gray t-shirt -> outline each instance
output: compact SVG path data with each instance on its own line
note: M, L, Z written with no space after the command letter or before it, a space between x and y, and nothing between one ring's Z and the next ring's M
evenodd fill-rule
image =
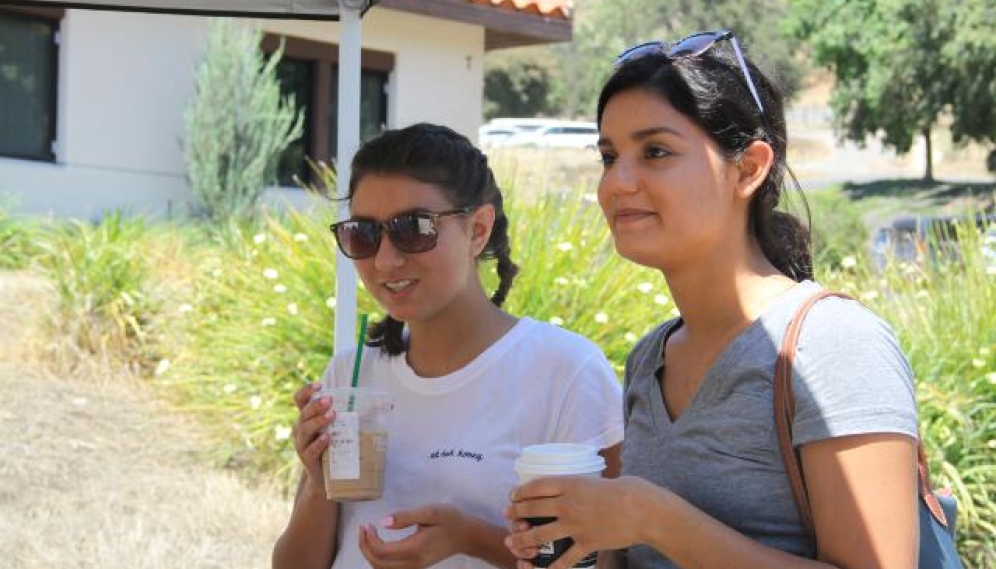
M785 328L799 306L822 287L809 281L796 285L776 299L772 306L728 345L714 363L682 415L673 422L666 411L658 373L664 368L663 347L666 336L680 325L680 320L667 321L641 340L627 359L625 401L626 421L622 474L639 476L672 491L726 525L766 545L811 558L816 554L801 525L779 451L773 416L773 382L775 361ZM793 385L796 407L793 429L795 447L823 439L865 433L900 433L917 437L916 403L911 370L889 326L857 302L829 297L813 306L804 323L793 368ZM629 569L672 568L677 566L654 549L636 545L628 550Z

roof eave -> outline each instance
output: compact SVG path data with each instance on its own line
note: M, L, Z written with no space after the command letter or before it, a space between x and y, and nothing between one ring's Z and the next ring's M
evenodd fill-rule
M489 50L570 41L572 37L572 20L555 17L550 17L535 13L518 12L460 0L381 0L377 5L381 7L479 25L485 28L485 50Z

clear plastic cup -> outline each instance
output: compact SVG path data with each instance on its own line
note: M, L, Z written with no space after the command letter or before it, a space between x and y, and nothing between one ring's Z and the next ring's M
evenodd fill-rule
M333 422L325 429L331 438L329 446L322 454L322 466L327 499L339 501L360 501L381 499L383 492L383 482L386 463L387 431L387 419L392 406L386 391L374 387L346 387L324 388L313 397L331 397L335 416Z

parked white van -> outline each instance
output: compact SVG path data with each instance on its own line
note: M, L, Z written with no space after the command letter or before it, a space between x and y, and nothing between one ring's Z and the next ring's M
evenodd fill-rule
M558 121L550 120L545 124L529 131L521 131L506 138L500 145L505 146L529 146L545 148L581 148L592 149L596 148L599 135L596 123L576 121Z

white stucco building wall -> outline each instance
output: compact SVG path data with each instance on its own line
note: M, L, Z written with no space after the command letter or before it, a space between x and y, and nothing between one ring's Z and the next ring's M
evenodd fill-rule
M195 68L204 50L208 20L199 17L75 10L67 10L62 21L59 52L56 163L0 158L0 193L4 206L27 213L96 218L111 210L162 215L188 212L193 201L186 183L182 148L183 114L193 92ZM474 139L481 117L481 98L483 77L484 31L482 27L385 9L372 9L363 20L363 47L394 53L395 65L389 79L388 126L393 128L421 121L442 122ZM338 42L338 24L331 22L272 20L258 22L264 30L334 44ZM304 191L294 189L270 191L269 200L305 203Z

